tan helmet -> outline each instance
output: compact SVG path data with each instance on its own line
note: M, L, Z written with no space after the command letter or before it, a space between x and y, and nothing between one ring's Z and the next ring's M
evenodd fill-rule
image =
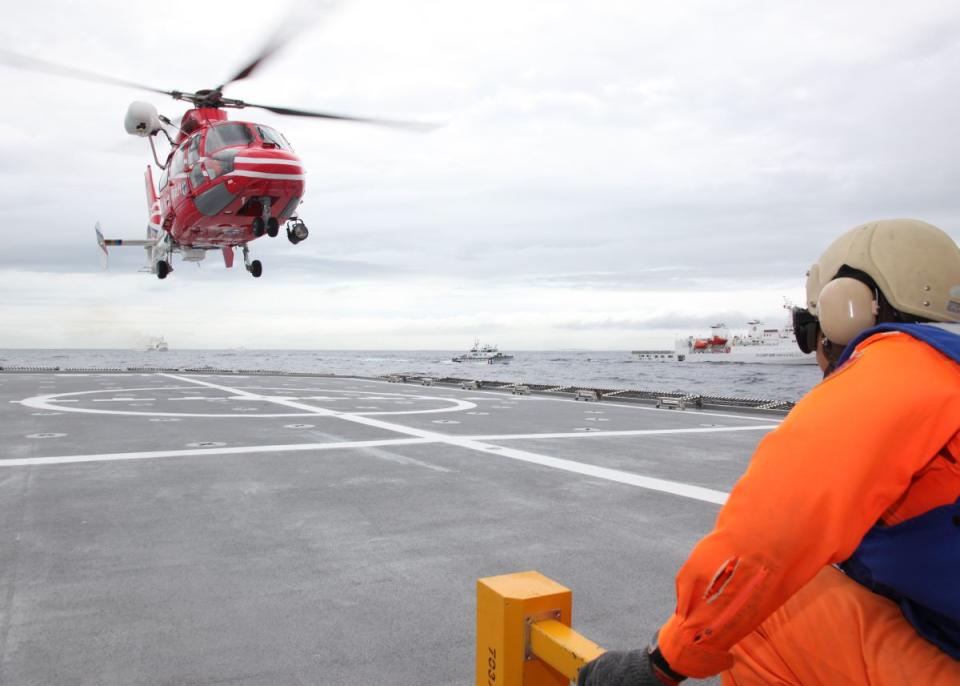
M835 240L809 270L806 287L808 310L819 317L826 336L840 344L829 335L824 317L834 319L837 312L843 312L847 320L835 328L849 330L860 317L865 305L857 305L860 296L850 284L839 283L824 291L843 265L867 274L872 278L891 306L900 312L939 322L960 322L960 249L949 235L933 225L915 219L891 219L871 222L855 227ZM845 333L837 338L846 338ZM850 279L836 279L844 282Z

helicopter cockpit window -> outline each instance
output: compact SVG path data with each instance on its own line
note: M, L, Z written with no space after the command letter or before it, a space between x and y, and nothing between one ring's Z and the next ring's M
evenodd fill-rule
M184 171L185 163L184 148L180 147L174 153L169 168L170 177L174 178L183 173Z
M237 148L227 149L214 153L206 158L205 162L205 166L209 179L213 180L219 177L234 171L235 165L235 158L241 151Z
M283 150L292 152L292 147L283 134L269 127L263 126L257 126L257 130L263 142L267 144Z
M212 127L207 131L206 138L205 150L208 155L214 151L227 147L242 146L248 145L253 141L253 137L246 125L239 123L229 123Z
M201 137L198 133L189 142L186 147L185 160L187 168L196 164L200 160L199 148Z

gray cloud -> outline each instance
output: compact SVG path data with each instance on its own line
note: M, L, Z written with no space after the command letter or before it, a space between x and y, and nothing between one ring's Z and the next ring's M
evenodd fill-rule
M574 2L520 4L491 0L481 8L454 3L357 0L317 27L303 32L253 77L235 85L229 94L259 102L440 121L447 126L427 136L294 119L251 110L230 115L275 124L293 141L309 172L303 215L313 233L305 244L258 241L250 247L266 269L257 286L272 319L300 316L293 303L298 289L376 283L351 309L388 329L397 307L436 315L432 324L401 324L428 335L441 318L459 335L475 325L453 319L488 307L483 288L510 290L509 298L495 304L513 319L476 315L492 330L533 339L528 309L562 313L571 294L595 294L596 310L559 327L604 343L613 331L706 326L722 313L737 315L723 294L776 292L769 308L776 311L783 282L800 285L807 266L840 231L869 219L887 216L919 216L960 237L959 167L960 73L960 8L933 0L914 2L910 12L865 1L776 5L753 0L734 5L697 1L679 6L641 6L626 0L600 0L587 11ZM92 297L110 298L117 277L140 267L140 251L112 251L110 273L101 276L92 228L97 219L112 237L138 237L146 221L141 176L150 156L146 142L126 138L120 123L129 100L150 99L172 117L184 111L179 103L142 93L0 68L0 89L18 96L0 124L0 224L4 225L0 268L40 275L35 292L16 295L37 307L69 307L69 282L84 276ZM95 0L76 6L40 0L7 8L0 38L8 48L165 88L199 88L213 85L236 68L276 23L246 21L263 8L245 0L226 13L222 5L174 2L163 15ZM225 272L214 254L202 268L178 264L174 284L143 280L144 293L175 309L180 297L200 299L225 284L245 283L243 298L252 298L248 275ZM664 294L663 311L685 312L692 297L711 302L703 318L661 314L650 320L615 310L652 291ZM208 50L211 24L232 39ZM340 301L330 297L322 306L333 312ZM433 279L444 292L420 289ZM210 332L225 328L211 316ZM383 305L385 291L398 301Z

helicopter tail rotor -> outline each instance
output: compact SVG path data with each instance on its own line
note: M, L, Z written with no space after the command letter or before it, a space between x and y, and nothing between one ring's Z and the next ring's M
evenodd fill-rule
M96 222L95 229L98 246L102 252L101 263L102 267L104 270L108 268L108 264L109 256L105 239L104 239L99 222Z
M148 257L152 257L162 246L163 242L163 238L158 234L151 237L148 228L148 237L145 239L108 239L103 236L99 221L95 225L95 231L98 245L103 255L101 259L102 265L106 270L108 257L108 247L118 246L129 247L141 247L146 249L148 253Z

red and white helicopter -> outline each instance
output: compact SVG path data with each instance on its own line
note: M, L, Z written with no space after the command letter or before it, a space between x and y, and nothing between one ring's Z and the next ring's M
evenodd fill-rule
M146 197L150 215L145 239L104 239L98 222L96 229L97 240L106 257L108 246L138 246L147 249L147 271L164 280L173 269L172 256L178 253L185 262L200 262L209 250L221 251L226 268L233 267L235 247L241 248L247 272L260 278L263 268L260 260L251 260L248 243L262 236L276 237L284 224L288 240L295 245L307 238L309 231L296 212L304 194L305 169L286 138L274 128L253 122L228 120L226 109L258 108L283 115L341 120L420 130L434 128L426 124L359 117L244 102L222 96L225 86L248 77L282 45L274 38L240 70L217 87L193 92L167 91L121 79L0 50L0 61L10 66L84 80L135 88L167 95L192 105L177 124L160 114L152 104L136 101L129 106L124 123L127 133L148 138L161 174L156 186L150 165L145 172ZM160 159L153 137L163 133L171 148L164 161Z

